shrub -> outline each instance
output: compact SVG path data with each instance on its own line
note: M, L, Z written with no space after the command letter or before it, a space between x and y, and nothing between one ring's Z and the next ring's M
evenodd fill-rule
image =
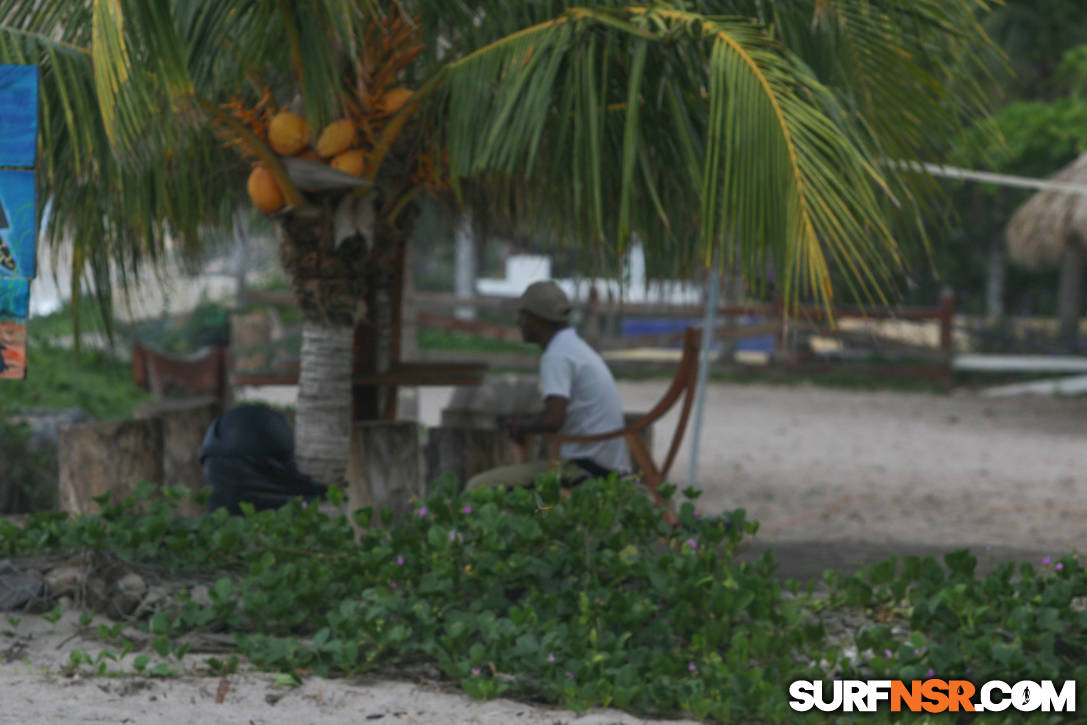
M389 676L432 666L476 697L513 696L573 707L614 706L645 715L668 716L684 713L715 722L852 722L835 715L793 713L788 706L788 684L795 679L872 678L1054 679L1087 681L1087 616L1084 612L1087 580L1077 558L999 568L985 579L975 577L973 557L965 550L948 555L942 567L934 558L889 559L851 575L827 574L825 592L801 595L796 582L779 583L769 552L749 564L732 558L743 536L758 529L741 511L712 520L696 515L690 489L679 509L680 526L673 530L628 480L589 481L561 498L556 479L544 477L534 490L458 492L456 481L445 479L405 517L361 509L349 518L296 502L276 511L180 518L172 511L181 489L158 496L150 485L119 505L100 498L101 514L71 519L53 512L35 515L21 528L0 520L0 557L89 548L158 568L178 579L210 581L206 596L182 595L139 625L150 632L158 664L140 654L138 672L172 674L170 659L187 651L177 638L197 630L233 631L239 655L293 683L305 672L340 676L379 669ZM969 722L1059 722L1056 716L988 713ZM829 640L825 623L834 619L862 622L844 642ZM911 715L883 712L864 716L865 723L908 721ZM206 664L215 673L233 666L211 657ZM342 494L330 490L332 504L342 504Z

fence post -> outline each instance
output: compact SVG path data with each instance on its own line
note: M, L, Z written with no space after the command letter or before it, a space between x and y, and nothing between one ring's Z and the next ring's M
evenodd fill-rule
M595 349L599 349L601 336L601 323L599 309L599 296L596 289L595 280L591 280L589 290L587 304L585 310L585 340Z
M955 309L954 300L954 294L951 288L945 286L941 291L939 319L940 319L940 349L949 355L952 351L952 327Z
M788 341L788 330L785 312L784 302L780 294L775 291L773 295L773 313L778 323L778 331L775 337L775 349L771 357L773 361L790 363L795 361L791 357Z
M940 346L945 355L943 378L942 382L945 389L950 390L953 386L952 358L953 354L953 341L952 328L954 316L954 293L950 287L946 286L941 289L940 310Z

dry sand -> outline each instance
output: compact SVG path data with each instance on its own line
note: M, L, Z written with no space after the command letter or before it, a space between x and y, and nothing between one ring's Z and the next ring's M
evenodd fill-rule
M762 524L748 557L773 547L782 576L814 576L826 566L847 567L895 553L939 553L961 546L973 547L984 565L1002 559L1040 558L1072 548L1087 549L1087 448L1083 444L1087 399L1022 398L984 399L967 394L947 396L834 391L822 388L714 385L709 393L697 481L704 494L698 504L708 514L741 507ZM98 653L101 642L63 641L78 630L74 612L55 626L29 616L14 630L0 621L0 670L0 723L128 723L166 725L199 722L303 725L355 721L383 723L603 724L650 722L612 711L583 714L507 701L477 703L460 694L421 684L310 679L299 689L276 688L272 677L258 672L231 676L222 704L216 702L221 680L191 675L164 680L131 677L70 679L55 674L74 647ZM627 410L649 410L666 386L666 382L621 383L621 393ZM450 390L424 388L420 409L422 420L435 424ZM674 414L656 427L654 449L661 457L674 428ZM686 483L689 439L680 452L672 479Z
M117 676L68 676L63 672L73 649L97 657L101 651L118 649L80 635L79 612L68 612L55 625L38 616L23 616L16 626L0 620L0 725L46 725L84 723L130 723L137 725L307 725L373 722L377 725L555 725L575 722L579 725L649 725L655 723L695 725L691 720L647 720L614 710L594 710L580 715L568 710L501 699L485 702L474 701L451 685L375 679L328 679L309 677L298 687L279 685L273 675L260 672L242 672L222 677L203 676L206 654L188 655L176 667L182 674L160 679L133 675L132 654L120 662L107 661L110 672L127 673ZM89 627L113 622L96 619Z
M696 486L704 492L698 505L709 514L742 507L762 525L756 541L766 545L803 542L895 544L951 548L960 546L1059 551L1074 547L1087 549L1087 398L1021 397L985 398L969 393L941 395L833 390L816 386L714 385L708 387ZM668 381L620 382L620 393L627 411L649 410L663 393ZM420 418L435 426L450 392L446 389L421 389ZM654 428L654 459L662 460L672 437L679 410L673 410ZM669 478L686 487L692 435L690 426Z

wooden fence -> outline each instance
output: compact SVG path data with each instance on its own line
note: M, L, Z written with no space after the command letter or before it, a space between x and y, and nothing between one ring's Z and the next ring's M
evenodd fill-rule
M952 333L955 308L953 294L944 292L939 305L929 307L835 308L828 313L823 307L805 306L787 312L779 301L761 304L723 305L717 311L718 322L713 336L716 343L732 343L746 339L771 336L774 345L764 369L819 373L845 369L907 377L933 378L949 386L951 379ZM699 325L705 311L703 306L650 303L613 303L590 300L572 305L580 318L583 337L604 353L644 348L676 347L682 342L683 329L650 334L620 336L618 321L623 318L642 317L689 320ZM418 293L413 297L419 326L466 333L499 340L520 340L520 333L513 324L499 324L492 320L506 318L512 321L516 308L516 299L479 296L465 298L450 294ZM924 345L875 329L863 329L880 323L897 322L939 325L936 339ZM843 352L838 356L817 353L808 344L812 337L837 341ZM523 356L487 354L492 363L513 366ZM462 320L451 311L471 308L490 320ZM859 361L876 353L883 360L877 363ZM860 329L849 321L863 321Z
M769 337L774 341L766 365L752 365L727 360L717 363L742 368L745 372L780 371L801 374L852 371L901 377L934 379L945 385L951 385L952 326L955 309L953 296L946 291L937 307L834 308L829 316L824 308L807 306L786 312L780 302L721 306L713 341L728 345L745 339ZM580 318L583 336L600 351L611 354L608 363L621 372L635 372L654 366L666 369L672 363L666 356L659 360L623 358L622 352L640 348L677 348L682 343L683 327L660 333L621 336L620 321L625 318L644 317L700 322L705 312L702 306L653 303L612 303L592 299L572 305ZM182 386L189 376L193 392L228 399L231 386L295 384L298 377L298 360L280 355L273 369L251 370L228 369L224 361L237 359L237 355L167 356L140 349L134 357L135 376L145 387L154 388L159 377ZM447 293L416 293L409 299L419 327L464 333L497 340L518 341L522 338L514 323L517 299L482 296L466 298ZM472 385L481 382L486 368L535 368L536 354L423 351L419 360L399 362L383 375L356 375L355 385ZM937 339L921 345L878 330L858 328L847 323L858 320L868 323L894 322L938 324ZM291 292L256 292L249 296L254 304L293 305ZM839 355L820 353L808 344L813 337L837 341L843 352ZM460 319L454 310L474 309L482 319ZM878 364L866 359L875 351L881 359Z

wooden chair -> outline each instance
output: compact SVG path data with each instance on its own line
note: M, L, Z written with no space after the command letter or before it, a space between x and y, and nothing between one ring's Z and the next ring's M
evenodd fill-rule
M621 437L625 439L633 458L658 505L663 505L664 501L657 493L657 489L664 481L674 461L683 438L694 400L700 348L700 337L698 328L687 328L684 337L683 352L676 375L666 393L653 409L640 419L620 429L606 433L590 435L556 435L547 437L551 444L551 459L559 459L559 447L564 443L572 442L581 443L596 442ZM670 447L662 465L658 466L653 460L652 455L641 436L643 430L669 412L682 395L683 405Z
M132 358L134 383L159 399L170 397L213 396L224 408L230 403L230 390L227 378L226 350L221 347L205 347L191 354L176 354L166 353L148 344L134 342Z

